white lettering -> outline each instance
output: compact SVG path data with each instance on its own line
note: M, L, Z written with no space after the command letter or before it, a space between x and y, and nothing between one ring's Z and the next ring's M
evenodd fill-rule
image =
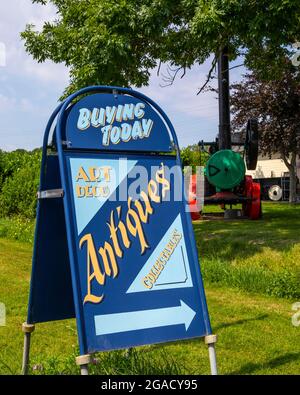
M87 129L90 125L90 121L91 113L87 108L83 108L79 110L79 116L77 124L78 129L83 130Z

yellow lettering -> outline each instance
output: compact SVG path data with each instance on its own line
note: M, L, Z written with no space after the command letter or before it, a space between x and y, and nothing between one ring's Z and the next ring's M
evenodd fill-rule
M113 248L112 249L111 245L107 242L104 243L104 248L102 247L99 248L99 252L102 258L104 266L105 272L108 276L111 276L111 268L112 268L114 279L118 274L118 268ZM112 266L110 267L108 258L110 259L111 265Z
M165 177L164 166L162 162L161 164L162 168L156 172L156 181L160 184L162 184L162 194L163 198L165 197L166 193L166 192L170 190L170 183Z
M118 239L117 234L118 227L115 226L114 219L114 214L112 210L110 218L110 223L107 223L108 226L110 230L110 238L112 239L114 248L116 253L118 257L122 257L123 256L123 252L120 247Z
M87 234L82 237L79 243L79 247L81 250L85 242L87 246L87 294L84 299L84 304L88 302L95 303L100 303L105 295L97 296L92 294L91 288L91 284L94 278L95 278L99 285L104 285L105 281L105 275L101 272L95 248L93 239L91 234ZM91 274L91 268L92 267L93 271Z
M137 200L135 201L135 205L138 211L140 218L142 222L147 223L148 221L148 216L152 214L153 212L153 208L152 208L147 194L143 191L142 191L140 195L144 201L145 205L145 209L143 209L142 204Z
M142 255L149 247L143 228L143 223L148 223L150 217L154 211L152 202L161 203L161 197L159 193L160 188L158 184L162 184L162 195L163 197L170 188L170 183L165 177L163 163L162 168L156 172L155 179L149 181L147 191L142 191L140 195L140 199L133 202L131 197L128 198L127 204L128 208L126 216L126 221L121 221L121 206L116 207L116 219L115 216L115 210L111 211L110 219L107 223L110 233L110 242L105 241L103 246L96 250L93 239L91 234L87 234L80 239L79 246L81 250L85 244L87 249L87 293L84 299L84 304L88 302L95 303L100 303L104 297L104 293L100 296L92 294L92 287L94 278L100 286L105 286L106 276L114 278L118 276L119 270L117 258L122 258L124 253L123 248L130 248L132 242L129 238L129 234L138 239ZM143 278L142 282L146 288L151 289L167 263L182 235L175 229L172 235L172 238L156 260L147 276ZM101 179L110 180L110 173L111 167L107 166L105 167L89 167L89 176L81 166L79 170L75 181L82 180L86 182L95 182ZM77 197L98 197L105 193L106 187L90 184L84 186L76 185L76 191ZM101 257L101 267L98 255Z
M141 254L143 254L148 247L149 249L149 246L146 241L144 231L139 217L135 211L130 207L132 199L130 196L128 199L128 210L126 218L126 221L127 227L130 233L131 233L135 238L138 234L141 247ZM134 222L131 221L133 220Z
M76 186L76 194L78 198L81 198L85 196L85 188L81 186L77 185Z
M149 285L149 279L146 277L145 277L142 282L145 287L149 289L150 289L153 287L153 283L152 285L151 281Z
M84 167L80 167L80 168L77 175L75 179L77 183L79 180L83 180L87 182L91 181L89 179L89 178L83 168Z
M100 173L99 168L95 167L90 167L89 170L90 181L93 182L97 181L100 177Z
M105 181L110 181L110 173L111 167L109 166L105 166L102 168L103 174L103 178L104 176Z
M92 187L91 185L87 185L85 188L86 192L86 197L93 197Z
M122 237L122 241L125 247L128 248L130 247L131 243L130 239L129 241L127 230L124 224L120 219L121 210L121 206L118 206L117 210L119 221L118 226L118 230L119 228Z
M157 195L158 187L155 181L154 180L150 180L148 186L148 194L151 200L157 203L160 203L161 199L159 195Z
M92 189L92 193L93 197L98 197L102 196L102 188L100 187L93 186Z

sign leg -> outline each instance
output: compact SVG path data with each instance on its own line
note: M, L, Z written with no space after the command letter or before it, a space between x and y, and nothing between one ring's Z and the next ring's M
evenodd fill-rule
M212 375L216 375L218 374L217 367L216 355L215 344L217 340L217 336L215 335L207 335L209 336L205 336L205 344L209 345L208 346L209 356L211 372Z
M87 354L85 355L83 355L76 357L76 363L79 367L80 366L81 375L88 375L88 365L91 361L91 355Z
M34 330L35 329L35 325L31 324L23 323L22 328L22 330L24 334L24 344L23 353L22 370L22 374L27 376L28 372L29 364L30 348L31 334Z

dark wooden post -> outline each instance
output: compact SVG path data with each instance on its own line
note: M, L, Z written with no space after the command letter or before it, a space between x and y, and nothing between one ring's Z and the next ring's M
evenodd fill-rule
M231 149L230 119L229 91L229 70L228 51L227 46L221 49L218 61L218 80L219 102L219 149Z

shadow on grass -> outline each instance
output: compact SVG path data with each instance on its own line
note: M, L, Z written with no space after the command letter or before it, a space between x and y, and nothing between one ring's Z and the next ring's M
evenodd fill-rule
M244 365L238 370L228 373L228 375L239 375L252 374L259 370L266 369L273 369L275 368L291 362L299 360L299 364L300 362L300 352L298 353L289 353L281 355L280 356L262 363L248 363Z
M213 326L213 331L215 332L221 329L233 326L240 325L241 325L248 322L254 321L263 320L269 317L269 315L267 314L262 314L260 315L252 318L242 319L231 322L225 323L227 322L221 323L218 325Z
M255 321L263 320L269 317L269 315L267 314L261 314L256 317L243 319L230 322L226 323L226 322L218 324L219 325L213 325L213 333L217 333L218 330L221 329L233 326L240 325L244 324L248 322ZM194 338L190 339L185 339L180 341L180 342L184 342L186 344L193 344L198 343L204 339L202 338ZM173 342L169 342L165 345L167 346L173 344L178 344L178 340ZM159 343L158 345L152 345L153 349L157 347L158 348L160 347Z
M243 319L230 322L226 323L222 323L218 325L213 325L213 333L217 333L218 330L221 329L237 325L241 325L246 323L248 322L262 320L267 318L270 316L267 314L261 314L256 317ZM189 344L193 344L198 343L202 341L203 343L203 338L201 338L197 337L197 338L188 339L184 339L178 342L179 341L173 341L169 342L164 345L167 348L169 346L180 343ZM158 348L158 349L162 346L159 344L154 344L152 345L151 346L151 350Z

